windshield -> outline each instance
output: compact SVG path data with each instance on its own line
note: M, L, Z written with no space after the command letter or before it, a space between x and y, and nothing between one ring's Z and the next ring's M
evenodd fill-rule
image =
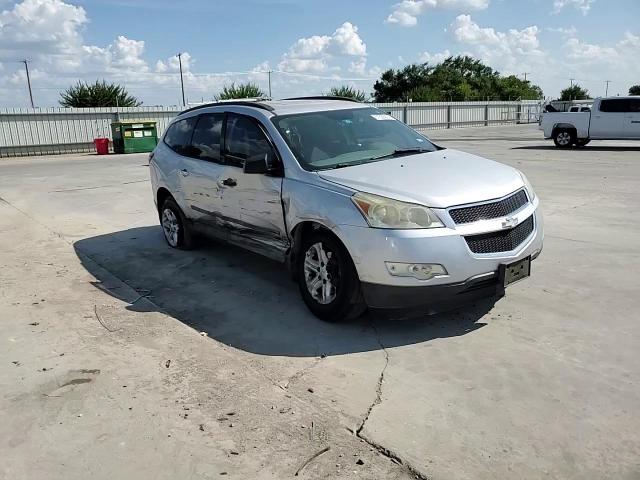
M345 167L394 157L438 150L428 139L384 112L374 108L355 109L313 112L274 117L272 121L283 137L303 168L311 171Z

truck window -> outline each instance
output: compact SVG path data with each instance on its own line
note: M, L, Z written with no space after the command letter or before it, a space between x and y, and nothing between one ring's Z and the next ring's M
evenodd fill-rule
M636 99L631 99L629 100L630 108L629 110L632 112L636 113L640 113L640 98Z
M602 100L600 106L600 112L617 113L630 112L630 101L627 99L608 99L606 100Z

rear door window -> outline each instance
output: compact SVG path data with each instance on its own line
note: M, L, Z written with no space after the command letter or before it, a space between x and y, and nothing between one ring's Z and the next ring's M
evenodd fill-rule
M630 99L629 101L630 107L630 111L634 113L640 113L640 98L636 99Z
M164 137L164 141L171 149L180 154L185 155L187 154L197 117L191 117L177 121L170 126Z
M613 113L621 113L630 111L630 103L628 99L609 99L605 100L602 100L600 106L600 111L604 112Z
M222 128L224 120L224 114L205 114L200 116L196 125L191 142L190 152L194 157L209 161L220 162L221 158L221 150Z
M244 161L250 159L267 158L268 162L276 158L270 142L256 121L248 117L235 114L228 114L227 119L225 146L226 160L228 164L241 167L244 165Z

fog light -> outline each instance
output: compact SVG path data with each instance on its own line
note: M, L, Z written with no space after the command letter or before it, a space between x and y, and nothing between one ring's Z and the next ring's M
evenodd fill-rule
M447 275L448 273L444 266L437 264L414 264L391 262L385 262L388 271L391 275L401 277L412 277L421 280L428 280L433 278Z

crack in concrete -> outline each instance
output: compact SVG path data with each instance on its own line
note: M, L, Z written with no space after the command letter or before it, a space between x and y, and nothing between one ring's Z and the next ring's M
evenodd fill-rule
M317 358L311 363L292 375L287 381L284 386L280 387L284 390L287 390L291 384L298 381L312 369L320 363L324 358L324 357Z
M380 454L388 458L395 463L402 466L408 470L410 474L419 480L431 480L431 477L426 476L419 471L412 465L406 462L396 453L367 437L363 432L363 430L374 408L378 405L382 403L382 388L386 371L389 364L389 354L380 336L380 333L371 319L371 327L375 334L377 341L385 356L385 362L379 376L376 388L376 396L374 400L370 405L360 425L355 432L355 435L376 450Z

